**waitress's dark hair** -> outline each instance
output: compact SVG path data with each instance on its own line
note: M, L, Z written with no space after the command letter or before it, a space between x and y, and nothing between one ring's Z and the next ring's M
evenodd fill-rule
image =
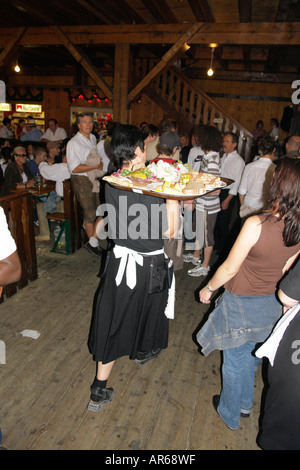
M204 126L203 126L200 133L199 134L198 143L202 150L206 153L210 151L220 152L222 148L222 136L218 129L212 126L206 125Z
M117 124L115 129L114 129L111 141L110 148L117 168L121 168L124 161L129 161L135 158L135 151L137 147L140 147L143 152L144 150L144 143L143 134L141 130L135 126L131 125L127 125Z
M283 157L278 163L274 173L272 182L271 184L269 201L272 212L279 214L279 220L284 219L284 225L283 238L285 246L293 246L300 242L300 157Z
M260 154L265 155L272 154L272 153L276 147L276 143L274 138L268 135L265 137L261 138L258 142L258 150L262 153Z

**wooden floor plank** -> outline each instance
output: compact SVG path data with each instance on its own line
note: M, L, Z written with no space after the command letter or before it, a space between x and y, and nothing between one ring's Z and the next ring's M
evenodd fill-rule
M0 338L6 342L6 364L0 366L0 389L1 399L0 424L3 435L3 446L15 450L158 450L255 450L262 388L261 367L256 374L255 404L250 418L242 421L239 431L230 431L214 411L211 401L214 394L219 393L221 384L220 368L221 364L221 354L215 351L207 357L200 355L194 339L195 331L207 312L207 307L195 301L195 292L204 279L188 277L186 273L188 266L176 274L176 318L170 322L169 346L157 359L140 366L126 357L120 358L114 366L108 385L114 387L115 395L113 401L98 413L88 412L89 389L95 373L95 365L86 346L95 291L99 283L99 259L82 249L69 256L50 253L48 244L42 244L38 252L39 278L0 305ZM25 329L33 329L42 333L38 339L26 338L19 334Z

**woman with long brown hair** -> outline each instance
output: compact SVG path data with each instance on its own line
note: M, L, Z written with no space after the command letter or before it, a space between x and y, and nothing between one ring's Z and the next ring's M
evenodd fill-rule
M202 347L203 354L207 355L214 350L223 350L222 383L221 394L213 396L213 405L220 416L230 429L235 430L239 427L240 416L248 417L253 403L254 387L254 375L256 359L253 353L256 345L265 341L282 312L282 307L275 295L276 285L298 256L300 248L300 160L286 157L279 162L275 170L270 190L270 210L248 218L242 228L227 258L206 286L199 292L200 302L210 303L212 293L224 285L225 290L214 310L197 335L197 341Z

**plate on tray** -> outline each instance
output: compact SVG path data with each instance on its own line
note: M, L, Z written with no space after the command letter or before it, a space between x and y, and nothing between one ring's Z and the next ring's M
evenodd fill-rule
M220 181L222 182L220 184L216 186L212 185L206 185L206 189L207 191L211 191L226 187L229 184L224 181Z
M204 191L194 194L188 194L176 192L168 191L168 189L167 189L163 192L159 191L155 191L158 186L162 186L162 183L151 183L146 186L146 189L153 193L160 195L161 197L166 196L174 196L180 199L192 199L197 197L202 196L206 193Z

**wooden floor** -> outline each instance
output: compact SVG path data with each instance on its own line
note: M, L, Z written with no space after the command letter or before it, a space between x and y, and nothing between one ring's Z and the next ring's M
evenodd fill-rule
M214 411L211 401L213 395L219 393L221 380L220 374L221 356L219 352L214 352L207 358L201 355L193 339L193 334L207 311L207 307L195 301L195 291L200 285L204 278L190 278L186 273L188 266L176 274L176 317L170 323L169 346L157 359L141 366L125 357L118 360L113 369L108 385L114 387L115 395L112 402L96 413L87 410L91 383L95 373L95 365L86 347L94 295L99 283L99 260L83 248L69 256L49 252L49 245L40 243L38 251L39 278L0 305L0 339L6 344L6 364L0 365L0 394L1 398L0 425L3 434L2 447L13 450L151 450L259 450L256 442L262 390L261 366L256 374L255 399L253 411L250 418L241 420L240 428L236 431L230 431ZM39 331L40 335L37 339L22 336L21 332L26 329Z

